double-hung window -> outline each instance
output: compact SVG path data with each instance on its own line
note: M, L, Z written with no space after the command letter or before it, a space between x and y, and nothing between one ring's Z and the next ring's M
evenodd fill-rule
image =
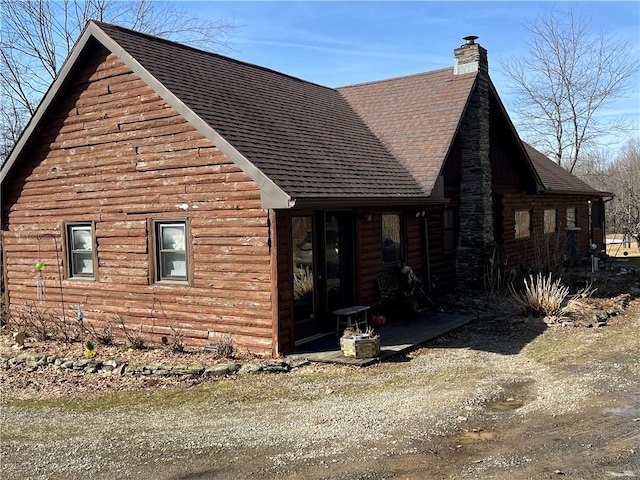
M187 223L183 220L172 220L170 221L158 221L154 222L155 245L155 277L156 281L170 281L187 282L189 269L188 262L187 237Z
M94 253L93 230L91 223L73 223L66 225L67 267L67 274L69 278L95 278L94 273Z

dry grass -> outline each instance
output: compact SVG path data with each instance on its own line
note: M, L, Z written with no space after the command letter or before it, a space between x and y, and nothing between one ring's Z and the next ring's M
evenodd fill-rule
M620 243L607 244L607 255L614 257L640 257L640 251L638 248L637 243L634 238L631 243L631 245L629 248L625 247ZM612 235L607 235L607 239L612 240L622 241L622 234L610 234Z
M524 290L518 291L511 283L510 288L512 296L519 310L526 315L531 314L539 317L544 316L552 316L560 313L562 308L563 303L569 292L569 288L562 285L560 279L552 280L552 274L550 273L546 276L539 272L534 279L534 275L529 275L528 279L524 279Z

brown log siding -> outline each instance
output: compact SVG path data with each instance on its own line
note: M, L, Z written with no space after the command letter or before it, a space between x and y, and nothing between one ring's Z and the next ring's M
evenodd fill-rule
M132 330L138 328L155 341L177 329L189 343L206 343L229 332L238 348L274 354L271 270L268 211L261 209L258 186L115 57L102 50L75 78L35 145L23 155L14 174L15 181L3 190L3 233L7 291L12 315L36 298L35 262L41 258L45 263L46 300L40 307L61 312L54 239L48 236L38 241L38 235L51 234L55 238L61 263L66 255L62 249L65 221L94 221L98 264L95 280L63 279L63 291L67 317L75 315L75 304L82 304L86 320L100 327L119 316ZM150 282L150 219L187 219L190 233L191 285L167 285Z
M537 266L547 261L550 255L555 255L557 259L564 260L567 244L566 208L577 208L577 224L580 230L576 232L579 254L587 255L591 239L589 225L589 198L580 196L508 194L503 197L502 202L504 217L503 253L509 265ZM530 237L515 239L515 212L520 210L531 211L532 231ZM557 209L557 233L544 234L544 209Z

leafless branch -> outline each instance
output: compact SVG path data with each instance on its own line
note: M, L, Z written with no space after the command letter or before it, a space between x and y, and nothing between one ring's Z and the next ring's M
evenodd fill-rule
M230 49L230 40L235 28L231 21L211 20L193 15L178 3L146 0L64 0L60 1L44 0L0 0L0 10L2 14L2 34L0 38L0 90L3 100L0 105L3 122L0 137L3 143L0 149L0 162L4 160L17 138L14 130L27 124L29 117L33 115L39 103L86 24L91 19L115 24L211 50Z
M511 90L518 98L514 108L520 120L523 135L567 170L573 171L582 160L583 153L598 142L604 135L628 130L628 126L620 118L609 121L602 120L598 114L615 100L625 96L630 88L630 78L639 71L639 66L628 54L629 48L627 42L606 32L593 33L591 20L578 16L572 8L563 12L553 12L542 16L528 26L531 37L527 44L527 58L512 58L502 63L502 68L513 84Z

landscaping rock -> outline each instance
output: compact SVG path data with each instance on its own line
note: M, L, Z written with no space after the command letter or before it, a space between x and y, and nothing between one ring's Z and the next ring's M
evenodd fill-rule
M290 371L291 367L286 361L280 360L273 360L265 362L261 365L263 371L277 373Z
M309 360L305 359L300 359L302 360L296 360L290 363L290 365L291 369L298 368L305 366L310 365L311 362Z
M205 369L203 374L208 377L212 377L223 376L235 373L240 369L240 365L236 363L230 363L226 364L215 365Z
M73 362L73 368L76 369L84 369L87 365L89 362L89 360L87 359L80 359Z
M245 374L254 374L258 373L262 371L262 366L257 364L245 364L238 370L238 374L242 375Z

